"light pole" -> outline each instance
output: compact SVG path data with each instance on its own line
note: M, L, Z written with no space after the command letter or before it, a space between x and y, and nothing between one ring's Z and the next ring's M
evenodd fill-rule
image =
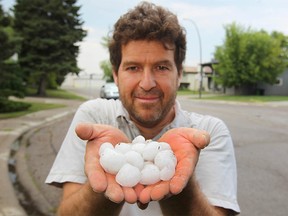
M201 38L198 27L195 22L192 19L186 18L183 19L189 21L192 23L196 30L199 42L199 46L200 62L200 82L199 93L199 97L200 99L202 95L203 79L203 74L202 59L202 47Z

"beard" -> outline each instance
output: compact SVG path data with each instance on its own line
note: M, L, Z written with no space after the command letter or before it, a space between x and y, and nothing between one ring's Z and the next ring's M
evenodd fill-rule
M132 100L128 101L127 99L122 100L122 102L129 114L131 119L141 125L145 127L152 127L158 124L164 119L174 106L176 98L176 92L170 96L171 97L164 100L164 93L161 91L157 89L152 89L151 91L147 92L145 92L139 91L132 94ZM142 103L140 104L135 102L134 98L140 96L148 96L151 95L159 97L159 101L156 103L148 104L150 103Z

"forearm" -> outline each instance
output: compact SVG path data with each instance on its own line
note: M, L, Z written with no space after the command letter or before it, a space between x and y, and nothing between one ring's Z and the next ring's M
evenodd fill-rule
M67 196L66 197L64 193L63 199L58 209L57 216L64 216L69 215L73 216L82 215L88 216L93 215L119 215L124 202L118 204L111 201L107 198L101 193L95 193L87 182L77 190Z
M159 202L163 213L165 216L172 215L188 215L199 216L203 215L208 216L219 216L226 215L220 210L211 205L205 196L200 189L199 186L194 177L192 177L188 184L180 194L171 197L163 200Z

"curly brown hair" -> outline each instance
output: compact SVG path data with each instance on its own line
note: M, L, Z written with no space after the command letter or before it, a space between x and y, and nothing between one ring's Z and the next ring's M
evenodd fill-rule
M161 41L166 49L172 45L174 50L174 58L179 74L181 73L183 61L185 60L186 50L186 33L183 27L179 23L176 15L164 8L160 6L156 6L155 4L146 2L141 2L140 4L119 18L119 20L115 23L112 37L110 38L109 45L110 61L117 74L121 61L122 55L121 51L122 45L125 45L132 40L138 40Z

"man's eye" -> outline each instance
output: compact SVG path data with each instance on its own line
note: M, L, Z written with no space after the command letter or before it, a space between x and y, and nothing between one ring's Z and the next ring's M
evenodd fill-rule
M138 67L136 66L131 66L126 68L128 69L126 70L133 71L137 71L138 69Z
M157 66L157 70L163 71L168 70L170 69L166 66Z

